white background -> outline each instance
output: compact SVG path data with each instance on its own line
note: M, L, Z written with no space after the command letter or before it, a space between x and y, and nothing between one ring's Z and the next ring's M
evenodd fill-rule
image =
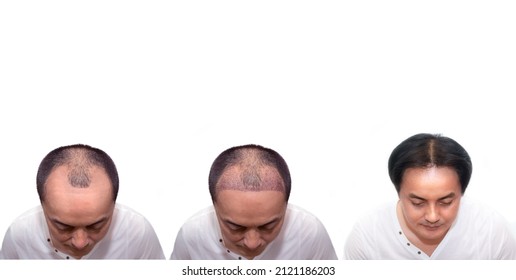
M293 181L291 201L317 215L326 226L340 259L346 237L357 217L380 203L397 198L387 173L387 159L394 147L409 136L421 132L439 133L454 138L466 148L472 157L474 170L466 195L477 198L496 208L511 221L516 221L514 169L516 135L514 125L516 114L512 100L516 89L516 6L510 1L206 1L105 1L1 1L0 9L0 232L2 236L13 219L38 203L35 180L38 164L49 151L63 145L82 143L100 148L111 155L118 167L121 183L118 201L144 214L154 226L167 257L171 254L176 233L187 218L211 203L207 184L210 165L218 154L231 146L250 143L260 144L274 149L283 155L290 167Z

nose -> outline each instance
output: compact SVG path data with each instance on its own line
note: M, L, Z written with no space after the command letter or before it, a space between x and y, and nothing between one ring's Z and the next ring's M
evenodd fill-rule
M71 243L72 243L72 246L77 249L80 250L84 249L85 247L89 245L88 236L88 234L83 229L79 229L74 232Z
M258 248L261 244L261 240L260 235L256 230L249 230L246 234L244 238L244 244L246 248L250 250L254 250Z
M430 223L433 224L439 221L440 220L440 216L438 212L438 211L434 205L430 205L427 209L425 216L425 220Z

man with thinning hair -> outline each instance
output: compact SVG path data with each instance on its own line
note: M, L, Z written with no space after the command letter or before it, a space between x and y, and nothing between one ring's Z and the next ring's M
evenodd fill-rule
M127 207L116 203L119 186L118 172L112 159L102 150L87 145L77 144L58 148L50 152L42 161L39 167L36 180L37 188L41 204L18 217L9 228L3 240L1 257L5 259L165 259L163 251L152 226L142 215Z
M291 186L290 172L284 159L276 152L271 149L253 144L229 148L220 154L213 163L209 175L209 189L213 205L197 213L184 224L177 235L171 259L229 260L248 259L257 259L268 260L279 259L286 260L290 259L297 260L338 259L326 229L316 217L301 208L288 203Z

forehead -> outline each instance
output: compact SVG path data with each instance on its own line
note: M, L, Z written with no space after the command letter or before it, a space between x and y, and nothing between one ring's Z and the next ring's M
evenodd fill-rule
M453 168L447 167L429 167L427 168L408 168L404 173L400 187L400 192L409 193L435 194L438 195L450 192L460 193L461 189L459 177L457 173Z
M59 166L51 172L45 184L45 201L42 203L46 213L72 224L70 221L74 221L88 217L94 218L100 216L105 215L111 211L114 204L112 197L112 189L110 180L105 171L101 168L93 166L88 171L88 175L90 179L89 186L85 187L75 187L70 184L69 177L69 167L65 166Z
M224 220L228 220L234 223L247 226L260 225L269 222L273 219L282 217L286 210L286 203L284 193L279 191L249 191L227 190L221 190L219 196L215 204L215 208L219 217Z

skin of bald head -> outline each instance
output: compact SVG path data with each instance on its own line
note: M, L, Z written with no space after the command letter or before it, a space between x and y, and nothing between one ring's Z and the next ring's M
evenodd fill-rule
M233 147L222 152L215 160L210 170L209 181L209 188L213 203L217 202L217 195L220 190L261 191L279 191L284 193L285 202L287 202L290 194L291 184L291 179L288 167L284 159L274 150L257 145L251 144L247 145Z
M61 166L66 166L68 171L68 179L71 187L84 188L88 188L91 181L91 168L98 167L104 170L111 183L112 189L112 200L116 202L119 186L119 179L117 170L113 161L107 153L97 148L82 144L74 144L76 145L63 146L56 149L47 154L40 164L36 179L37 190L41 202L45 202L46 194L45 187L49 176L55 169Z

